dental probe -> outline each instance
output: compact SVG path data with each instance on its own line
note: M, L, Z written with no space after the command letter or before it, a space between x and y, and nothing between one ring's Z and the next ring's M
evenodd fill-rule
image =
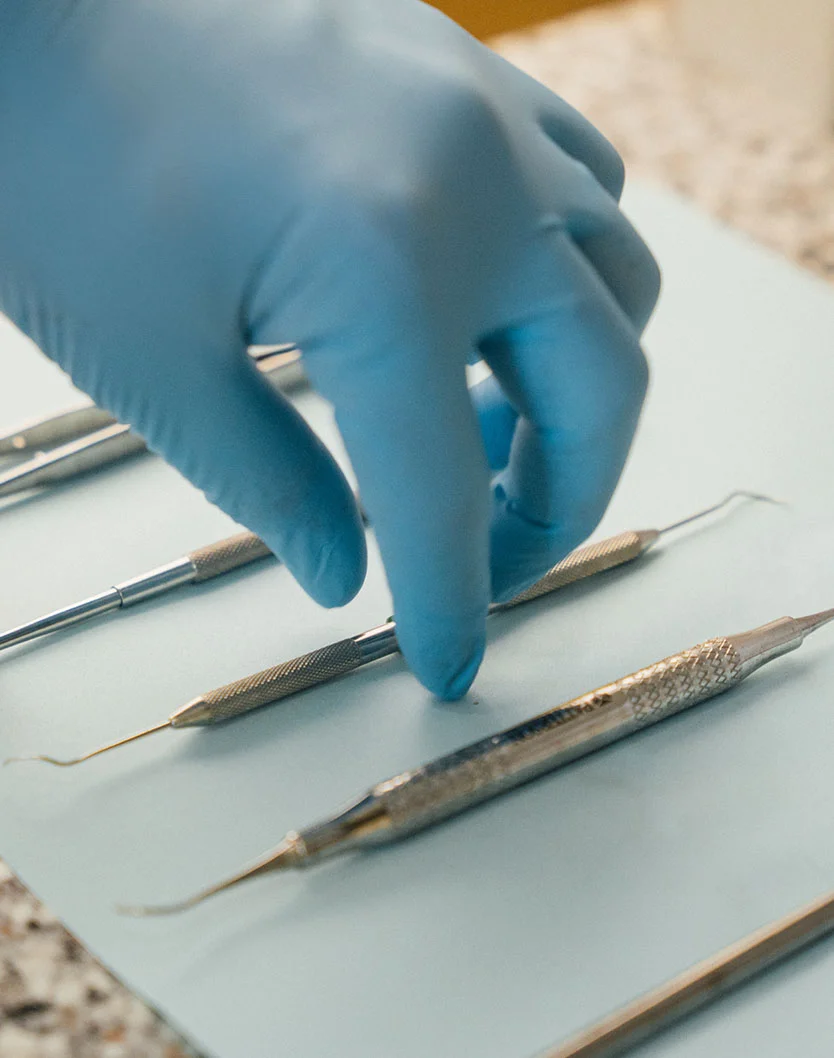
M64 767L74 766L101 754L164 729L206 726L231 719L349 673L369 663L399 652L395 621L390 621L356 636L331 644L205 693L180 708L161 723L75 758L63 760L43 755L13 759L4 763L34 760ZM555 566L540 580L507 603L491 605L490 613L499 612L535 599L575 582L633 560L643 554L663 535L716 512L738 497L777 502L754 493L734 492L719 503L662 529L628 531L576 550Z
M299 832L290 831L278 848L252 866L182 902L166 906L121 908L124 913L141 915L174 913L186 909L244 880L272 871L309 866L335 854L386 844L437 823L729 689L769 661L800 647L806 636L834 618L834 609L802 618L785 617L745 633L711 639L503 731L480 740L421 767L379 783L342 811Z
M147 446L140 436L132 432L129 426L114 422L75 440L67 442L45 452L40 452L26 461L0 473L0 497L15 494L31 488L56 484L92 470L101 468L145 451Z
M174 561L109 588L105 591L0 634L0 651L84 622L112 611L125 608L176 589L186 584L201 583L268 557L274 557L265 543L252 532L243 532L204 546ZM360 504L360 513L363 521L367 526L367 516Z
M0 498L37 487L56 484L95 469L99 469L145 451L146 445L143 439L95 405L87 405L26 426L0 439L0 456L4 457L35 452L31 457L0 473ZM276 347L253 347L248 353L260 370L285 392L304 384L300 350L293 346ZM39 446L58 445L42 452Z
M238 568L271 556L271 552L259 537L249 532L243 532L200 548L174 561L112 587L98 594L0 634L0 650L73 626L95 617L145 601L187 584L202 583Z
M35 452L85 436L105 426L114 424L116 420L110 414L93 404L88 404L58 414L54 416L25 424L8 435L0 438L0 457L5 458L24 455Z
M790 957L834 931L834 892L825 896L732 944L604 1018L593 1026L579 1033L562 1045L541 1054L538 1058L615 1058L712 1002L722 997L774 965Z

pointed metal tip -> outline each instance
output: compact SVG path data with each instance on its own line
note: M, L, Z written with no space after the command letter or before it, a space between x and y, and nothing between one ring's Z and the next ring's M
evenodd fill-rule
M734 490L723 500L724 504L728 503L734 499L748 499L754 501L767 503L779 506L789 506L788 502L766 494L748 490Z
M834 608L814 614L795 619L802 629L803 633L807 635L813 632L834 620Z
M137 918L160 917L181 913L192 908L207 897L201 896L170 905L115 905L116 913L123 916Z
M57 767L71 767L85 762L97 756L101 755L119 747L133 742L171 726L171 721L167 720L159 724L96 749L78 757L69 759L59 759L45 755L35 755L24 757L15 757L6 759L3 764L30 762L41 762L50 764Z
M264 874L283 870L301 865L308 855L302 841L295 832L290 832L278 847L261 860L223 881L209 887L180 902L164 905L116 905L117 913L132 917L153 917L177 914L191 909L216 895L239 885L240 883Z
M737 499L744 499L759 502L763 502L779 506L788 506L785 502L765 494L747 490L734 490L719 502L686 518L666 526L659 530L659 534L663 535L683 527L717 512L723 509Z
M36 762L41 762L50 764L59 767L69 767L81 762L86 758L79 758L67 760L60 760L49 756L41 755L31 755L33 756L15 757L6 758L3 762L3 767L13 764Z

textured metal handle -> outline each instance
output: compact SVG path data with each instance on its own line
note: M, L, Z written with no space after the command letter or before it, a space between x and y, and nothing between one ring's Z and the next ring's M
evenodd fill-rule
M638 728L649 726L726 690L740 681L743 677L741 658L730 641L723 637L718 637L656 663L616 682L602 691L622 695Z
M253 533L244 532L192 551L188 556L196 571L194 582L203 582L272 555L271 551L261 539Z
M203 715L208 710L211 715L204 715L201 723L213 723L227 720L346 674L361 666L365 659L359 646L351 638L324 647L206 693L196 700Z
M628 531L573 551L532 586L496 609L513 607L540 597L567 585L633 560L640 556L645 549L645 542L639 533Z
M654 723L724 691L742 679L741 658L728 640L720 637L670 657L521 724L473 744L413 772L407 772L373 789L382 798L391 823L391 833L407 833L438 821Z
M31 452L38 449L64 443L109 425L114 425L116 420L106 412L94 405L86 405L43 420L22 426L12 434L0 438L0 456Z
M80 439L36 455L22 464L18 463L10 470L0 474L0 495L11 494L35 487L57 483L98 468L106 466L146 450L145 442L125 425L116 423Z

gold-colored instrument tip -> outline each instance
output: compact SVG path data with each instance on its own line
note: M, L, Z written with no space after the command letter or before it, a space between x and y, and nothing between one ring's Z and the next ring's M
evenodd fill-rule
M307 852L298 834L292 831L275 850L250 867L244 869L232 877L205 889L182 901L165 905L117 905L116 910L119 914L134 917L153 917L177 914L191 909L217 894L236 886L242 882L264 874L292 868L301 865L307 856Z
M220 891L219 887L212 887L178 903L166 905L116 905L115 909L117 913L124 916L141 918L148 917L159 917L181 913L194 907L206 900L216 892Z
M723 509L737 499L744 499L757 502L763 502L783 506L784 502L768 495L746 490L734 490L719 502L681 520L666 526L658 531L663 535L702 519Z
M87 758L83 757L64 760L45 755L30 755L32 756L14 757L6 758L3 762L4 767L9 765L22 763L41 762L50 764L59 767L70 767L82 762Z
M4 766L9 764L31 762L43 762L59 767L71 767L82 763L111 750L138 740L171 726L171 720L166 721L144 730L98 748L76 758L60 759L45 755L35 755L23 757L14 757L8 758L3 762Z
M805 635L809 634L813 632L834 620L834 609L830 609L815 614L800 618L795 619L796 623L800 625Z

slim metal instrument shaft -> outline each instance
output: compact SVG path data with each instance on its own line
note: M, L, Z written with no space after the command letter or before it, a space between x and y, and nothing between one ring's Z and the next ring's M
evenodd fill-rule
M131 909L139 913L161 913L181 910L255 875L290 867L306 867L338 853L389 843L444 820L729 689L765 663L798 648L808 634L834 619L834 609L804 618L783 618L745 633L712 639L411 771L378 783L342 812L299 832L290 832L278 849L236 876L182 903L160 908Z
M539 1058L616 1058L689 1015L722 997L774 965L788 958L834 931L834 892L752 933L611 1014L554 1049L544 1052Z
M368 664L399 652L394 620L355 636L331 644L200 695L173 713L167 721L74 758L62 760L44 754L28 758L64 767L75 765L170 726L174 728L206 726L231 719L347 674ZM718 504L663 529L628 531L581 548L571 553L533 585L508 602L491 606L490 613L500 612L536 599L575 582L634 560L647 552L662 535L716 511L738 497L777 502L755 493L734 492ZM107 606L106 594L78 605ZM0 648L10 643L0 636Z
M41 617L0 634L0 651L84 622L106 613L125 608L176 589L187 583L201 583L273 555L265 543L253 533L246 531L204 546L179 559L109 588L103 592L66 607L51 612ZM360 512L363 520L367 525L367 517L360 504Z
M50 613L0 634L0 651L175 589L186 583L204 581L272 554L256 534L245 533L211 544L169 564L112 587L101 593ZM650 534L625 533L574 552L535 585L510 603L496 609L505 608L537 597L560 587L631 560L651 546ZM329 669L324 663L332 660L333 648L328 646L321 658L320 682L340 674ZM373 636L374 630L363 635ZM360 661L376 660L364 657Z
M33 760L64 767L74 766L116 748L135 741L166 728L202 727L226 721L349 673L369 663L399 652L395 621L390 621L356 636L331 644L200 695L177 710L165 721L74 758L61 759L41 754L25 758L13 758L4 763ZM491 612L507 609L539 597L575 581L637 557L659 536L657 531L644 532L628 532L571 553L540 581L508 603L491 607ZM107 608L108 593L87 601L88 606ZM19 631L15 642L21 642Z
M349 673L370 663L399 652L394 619L355 636L333 643L201 695L172 714L168 720L174 728L204 726L226 721ZM577 581L634 559L645 552L660 537L657 530L645 531L629 531L574 551L549 571L542 579L507 603L490 606L490 613L502 611L536 599Z
M104 410L91 403L51 417L26 424L6 436L0 438L0 457L19 456L71 441L94 432L102 427L114 424L116 420Z
M100 468L147 450L145 442L124 424L112 423L76 440L71 441L36 456L0 474L0 497L6 496L40 486L55 484L91 470Z
M143 439L95 405L88 405L26 426L0 439L0 457L35 451L32 457L0 473L0 497L14 494L33 488L56 484L93 470L102 468L148 450ZM249 353L260 369L269 376L286 392L304 383L300 350L293 346L253 347ZM47 451L39 451L39 446L58 444Z
M187 583L202 583L238 568L272 556L271 552L260 538L250 532L243 532L198 549L179 559L134 578L118 584L101 593L0 634L0 650L17 645L118 609L125 608L175 589Z

